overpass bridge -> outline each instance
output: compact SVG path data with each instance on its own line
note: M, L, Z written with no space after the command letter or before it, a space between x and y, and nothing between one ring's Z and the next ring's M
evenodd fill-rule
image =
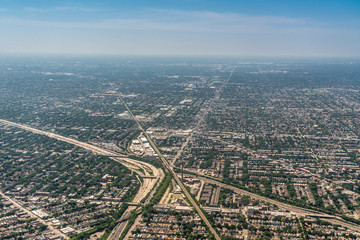
M157 179L157 177L156 176L152 176L140 175L141 178L146 179Z
M130 206L136 206L136 207L140 205L142 205L142 203L136 202L127 202L127 205Z

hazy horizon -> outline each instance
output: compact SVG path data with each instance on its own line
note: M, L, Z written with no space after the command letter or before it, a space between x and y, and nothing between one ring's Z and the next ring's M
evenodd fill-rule
M41 54L86 55L135 56L204 56L279 57L360 57L360 14L360 1L300 1L281 1L271 2L260 0L248 2L208 0L186 1L121 1L87 1L86 3L73 1L50 1L36 0L31 2L23 1L0 1L0 29L2 33L0 40L0 54Z

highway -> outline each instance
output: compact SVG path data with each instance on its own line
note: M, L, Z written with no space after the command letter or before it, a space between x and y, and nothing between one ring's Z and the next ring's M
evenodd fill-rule
M129 206L122 216L119 220L117 225L113 230L111 234L109 236L107 240L118 240L120 237L128 222L128 220L124 220L124 219L128 219L131 214L132 211L136 209L137 208L133 206Z
M342 226L355 231L359 231L360 233L360 226L346 222L338 216L321 213L320 212L310 211L307 209L291 205L284 203L271 199L258 195L236 187L226 184L216 180L198 176L198 173L194 173L199 179L204 181L205 182L229 189L235 192L236 193L249 196L254 199L266 202L277 205L279 207L285 210L288 210L305 216L308 215L315 215L319 217L321 219L325 221L329 222L333 224Z
M0 123L23 129L35 133L43 135L81 147L92 151L95 153L107 156L111 156L110 158L120 163L133 170L141 169L145 172L145 176L154 176L154 179L150 178L144 178L143 183L138 193L134 199L134 202L138 203L152 190L156 183L160 175L159 169L148 163L128 158L124 155L122 155L116 152L86 143L67 137L62 136L58 134L48 132L31 127L25 125L12 122L6 120L0 119Z
M0 118L0 123L11 126L19 128L38 134L44 135L65 142L84 148L90 150L95 153L107 156L112 159L122 164L128 168L136 172L140 175L140 176L144 174L138 170L142 170L147 177L143 178L143 182L137 194L134 198L132 202L135 204L139 204L143 198L145 198L154 188L159 179L163 178L164 174L161 170L158 169L154 166L148 163L132 159L113 151L96 146L86 143L70 138L59 135L54 133L48 132L24 125L1 119ZM122 222L116 227L111 235L113 237L120 236L122 231L124 227L124 222ZM124 216L136 208L131 206L125 211ZM127 222L125 220L125 227ZM60 235L64 236L63 234Z
M164 157L156 145L150 137L143 128L138 119L134 116L132 112L120 95L119 94L119 98L126 108L128 112L136 123L141 131L142 131L144 135L148 140L150 144L154 150L156 152L163 163L163 164L172 174L176 182L180 187L185 195L189 200L192 206L194 207L198 214L204 222L209 229L213 235L217 240L221 240L220 236L219 235L212 226L205 215L204 214L197 203L195 202L190 194L187 190L182 182L176 174L173 169L168 162Z

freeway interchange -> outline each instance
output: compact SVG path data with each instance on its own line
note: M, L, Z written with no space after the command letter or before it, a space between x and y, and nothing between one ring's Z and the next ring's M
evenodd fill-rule
M1 119L0 118L0 123L30 131L34 133L43 135L81 147L92 151L95 153L107 156L115 161L119 162L138 174L143 179L143 183L132 202L132 206L129 206L123 215L121 219L125 219L134 210L135 210L142 200L148 197L155 191L157 182L159 182L164 176L163 171L148 163L129 158L125 155L97 146L79 141L75 139L59 135L54 133L41 130L28 126ZM330 223L343 226L353 230L360 231L360 227L356 225L346 222L337 216L319 213L315 213L306 209L290 205L273 200L223 183L217 180L198 176L202 180L221 187L230 189L237 193L249 196L255 199L275 204L284 209L306 215L317 215L317 217L325 219ZM167 161L151 138L146 132L138 120L133 114L126 103L120 98L135 122L148 140L151 146L160 158L165 169L171 173L174 179L208 228L216 239L221 239L219 235L211 225L199 205L194 200L178 176L174 171L174 167ZM108 239L118 239L126 225L127 221L125 220L120 222L114 229Z
M163 178L164 174L161 169L159 169L148 163L132 159L113 151L96 146L76 140L72 138L62 136L54 133L48 132L31 127L25 125L12 122L6 120L0 119L0 123L11 126L19 128L38 134L44 135L65 142L87 149L92 151L95 153L103 155L108 156L115 161L119 162L128 168L140 175L143 175L143 182L138 192L131 203L134 206L129 206L124 215L128 214L137 207L144 198L148 196L148 194L155 190L155 186L159 179ZM110 236L120 236L121 232L116 232ZM116 230L120 229L118 226L114 229ZM49 227L53 228L50 224ZM112 239L118 239L117 237ZM124 225L123 221L121 224Z

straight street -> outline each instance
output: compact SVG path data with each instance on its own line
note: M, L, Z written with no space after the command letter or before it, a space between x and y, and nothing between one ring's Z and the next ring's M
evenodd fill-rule
M33 218L37 218L41 223L49 227L50 231L51 230L60 236L66 239L69 239L69 237L61 232L59 229L57 229L50 224L49 224L44 220L40 218L32 212L27 209L20 204L18 203L14 200L6 195L0 190L0 195L9 201L17 207L22 210L28 214Z
M119 96L120 99L133 119L137 124L139 128L147 139L154 150L156 152L163 163L163 164L169 171L173 176L176 182L180 187L185 195L189 200L192 206L194 207L198 214L204 222L209 229L213 235L217 240L221 240L220 236L219 235L212 226L205 215L204 214L197 203L195 202L190 194L187 190L182 182L175 173L173 169L168 162L164 157L156 145L150 137L146 132L136 117L135 117L130 109L123 99Z

